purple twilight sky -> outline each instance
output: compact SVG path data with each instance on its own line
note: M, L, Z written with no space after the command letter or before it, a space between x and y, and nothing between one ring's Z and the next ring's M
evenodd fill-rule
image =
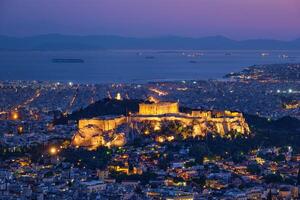
M223 35L235 39L262 38L270 38L290 40L300 37L300 0L0 0L0 34L5 35L15 35L22 36L51 33L74 34L86 35L90 34L134 36L152 36L173 35L197 37L217 35Z

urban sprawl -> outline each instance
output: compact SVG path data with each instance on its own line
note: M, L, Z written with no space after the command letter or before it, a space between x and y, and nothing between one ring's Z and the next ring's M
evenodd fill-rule
M299 199L300 173L300 64L276 64L246 67L243 71L228 74L221 80L192 80L168 82L97 84L81 84L70 82L20 81L0 81L0 199L38 199L153 199L182 200L205 199L235 199L239 200L256 199Z

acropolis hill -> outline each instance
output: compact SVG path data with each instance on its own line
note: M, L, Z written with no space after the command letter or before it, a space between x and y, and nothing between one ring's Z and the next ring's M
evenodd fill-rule
M78 126L78 130L73 138L72 145L79 147L85 147L90 149L94 149L100 146L122 146L132 138L132 130L137 133L147 135L158 133L155 136L157 141L161 142L175 138L162 132L161 127L168 123L177 123L184 128L190 127L191 132L190 134L182 133L184 138L193 137L203 137L208 133L216 133L225 138L228 133L237 133L245 135L250 133L249 127L241 112L223 111L212 111L194 110L189 113L185 113L179 112L179 104L176 102L160 102L156 103L140 103L138 113L133 113L126 116L105 116L96 118L79 120Z

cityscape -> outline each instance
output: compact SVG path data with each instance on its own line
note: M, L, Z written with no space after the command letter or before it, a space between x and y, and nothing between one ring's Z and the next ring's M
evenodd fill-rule
M144 84L83 84L51 82L5 81L1 82L1 198L6 199L21 197L39 199L70 199L199 199L298 199L300 148L299 126L300 92L299 80L300 64L287 65L267 65L250 67L240 72L227 74L225 80L165 82L156 82Z
M300 199L300 37L300 2L295 0L254 0L250 1L230 0L223 1L203 0L101 0L52 0L36 1L1 0L0 5L0 200L295 200Z

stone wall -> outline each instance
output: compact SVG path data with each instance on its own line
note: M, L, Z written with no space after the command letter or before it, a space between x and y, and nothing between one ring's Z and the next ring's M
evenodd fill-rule
M155 115L172 114L179 113L179 106L177 102L173 103L167 102L159 102L161 103L144 104L140 104L139 107L139 115Z
M192 111L191 116L194 117L207 118L211 118L212 116L212 112L210 111Z
M120 125L126 122L126 117L122 116L119 117L111 118L104 119L106 118L101 118L85 119L79 120L78 128L81 129L87 126L95 126L99 128L99 129L103 131L107 131L112 130L116 128Z
M190 115L186 115L180 114L182 115L166 116L134 116L131 120L136 122L151 121L156 124L158 123L156 122L169 121L179 121L183 124L188 125L192 125L194 129L194 136L206 134L208 132L214 132L218 133L222 136L231 131L236 132L238 132L243 134L247 134L251 133L249 127L244 118L239 116L235 117L220 117L218 118L208 117L204 115L206 117L195 116L197 117Z

